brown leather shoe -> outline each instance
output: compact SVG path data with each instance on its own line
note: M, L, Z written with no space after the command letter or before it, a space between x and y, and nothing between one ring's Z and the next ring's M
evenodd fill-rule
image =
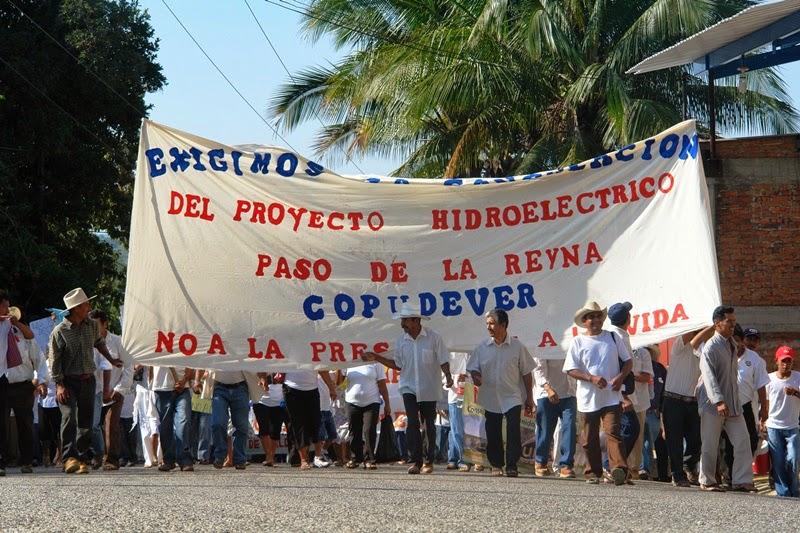
M78 474L87 474L91 471L89 467L86 463L80 462L79 467L75 473Z
M551 476L552 472L548 464L540 464L536 463L535 466L535 475L538 477L546 477Z
M433 473L433 465L429 463L424 463L421 469L421 473L424 474L429 474Z
M69 457L64 463L63 469L65 473L70 474L77 472L81 464L79 460L73 457Z
M572 479L576 477L575 473L572 467L566 466L560 468L559 475L560 478L568 479Z

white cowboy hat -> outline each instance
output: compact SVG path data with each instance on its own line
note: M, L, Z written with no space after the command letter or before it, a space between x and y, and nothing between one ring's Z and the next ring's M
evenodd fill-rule
M584 304L582 308L577 311L574 316L574 323L580 327L584 327L583 321L583 317L587 314L595 312L601 312L603 316L603 321L605 321L607 316L607 308L601 308L599 304L593 301L589 301Z
M659 346L656 344L651 344L653 345L648 345L644 347L650 352L651 358L656 359L660 358L660 354L661 354Z
M82 288L76 288L66 294L63 298L64 303L66 307L66 310L69 310L91 300L97 296L87 297L87 296Z
M429 320L430 318L422 315L420 310L418 306L413 306L407 302L406 302L401 305L400 311L393 315L393 319L412 318L419 318L423 320Z
M9 316L16 318L16 320L21 320L22 314L21 310L17 307L15 306L11 306L13 307L9 307L9 311L8 312Z

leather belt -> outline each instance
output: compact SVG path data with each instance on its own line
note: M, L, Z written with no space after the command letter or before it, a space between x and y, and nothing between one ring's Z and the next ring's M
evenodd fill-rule
M688 403L697 403L697 399L694 397L685 396L680 394L674 393L668 391L664 391L662 395L666 398L670 398Z
M242 381L232 384L227 384L219 382L216 382L216 385L224 387L229 389L236 388L242 385L246 385L246 381Z

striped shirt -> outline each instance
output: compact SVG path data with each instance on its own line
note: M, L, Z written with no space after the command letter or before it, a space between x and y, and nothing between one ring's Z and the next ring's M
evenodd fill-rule
M105 341L101 335L98 323L88 317L78 324L74 324L66 318L56 326L50 336L48 353L51 363L53 381L60 384L66 376L70 376L93 373L95 371L94 354L93 348L105 347Z
M695 397L695 393L699 377L700 377L699 358L690 344L684 344L682 336L678 336L673 345L670 353L668 370L664 390L668 392L688 397Z

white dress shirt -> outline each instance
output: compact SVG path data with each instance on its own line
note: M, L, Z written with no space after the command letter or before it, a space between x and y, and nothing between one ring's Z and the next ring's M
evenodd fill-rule
M669 360L669 365L664 390L669 392L687 397L695 397L697 384L700 377L699 358L699 351L695 351L690 344L684 344L682 336L678 336L675 341L671 349Z
M439 401L443 395L441 379L441 365L449 362L449 357L441 336L434 330L422 327L416 339L405 333L398 338L393 350L387 353L386 357L394 360L396 364L401 370L399 378L399 393L404 394L415 394L417 402L428 401Z
M118 392L123 396L132 392L133 378L133 360L123 347L120 336L110 332L108 332L105 338L106 346L113 359L123 361L123 366L119 368L109 364L111 368L110 386L114 392ZM103 356L102 359L107 362Z
M49 373L47 365L47 359L34 339L26 339L20 334L16 334L19 341L17 345L20 352L22 363L16 367L6 370L6 376L9 383L21 383L27 381L31 381L35 378L41 383L47 383L49 379Z
M738 360L738 387L740 403L743 405L754 400L758 389L767 385L770 381L770 377L766 370L766 362L755 352L746 348L743 354Z
M575 380L562 371L563 365L563 360L553 360L534 358L536 366L533 371L535 385L534 390L534 397L536 400L549 397L544 387L548 383L560 399L575 397Z
M508 335L504 341L498 345L492 337L477 345L466 364L467 372L479 372L481 376L481 383L478 393L478 402L486 411L494 413L506 413L511 409L522 404L525 387L522 377L532 372L535 366L533 359L519 340Z
M175 380L173 379L172 372L169 367L153 366L153 377L151 390L156 391L173 391L175 386ZM186 369L181 367L177 367L174 369L178 379L182 379Z
M648 383L636 381L634 393L628 397L632 402L634 407L634 411L638 413L645 412L650 408L650 387ZM642 373L648 373L652 379L654 374L650 352L645 348L638 348L632 352L633 365L632 370L633 374L637 376Z

